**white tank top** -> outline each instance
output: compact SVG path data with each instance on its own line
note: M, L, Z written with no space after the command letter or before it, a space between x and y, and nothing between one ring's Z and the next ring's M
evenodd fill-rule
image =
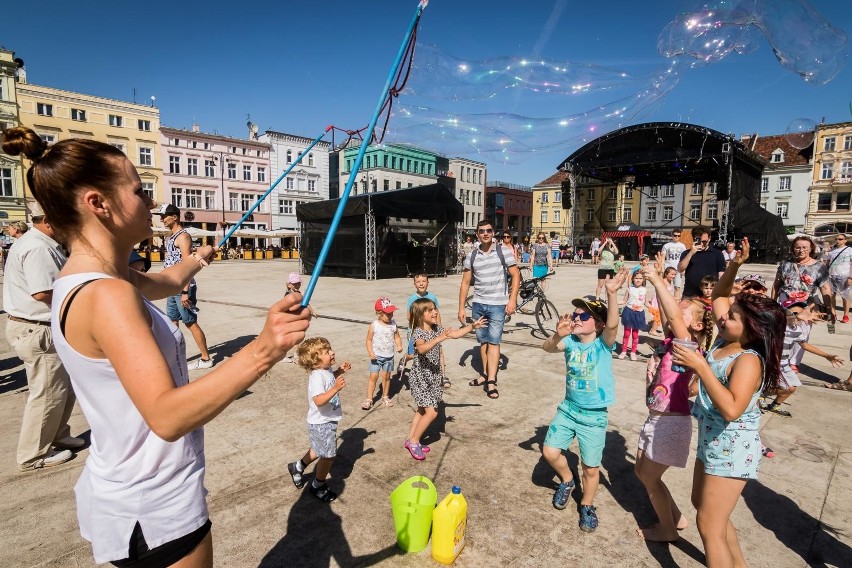
M102 273L82 273L59 278L55 281L52 320L52 328L55 347L69 375L78 401L91 428L91 447L83 472L75 488L78 520L83 538L91 542L95 561L101 563L126 558L133 529L138 521L150 549L193 532L206 522L208 517L204 479L205 468L203 430L199 428L174 442L166 442L152 432L129 397L109 360L87 358L69 346L60 328L60 310L68 294L83 282L112 277ZM152 319L152 332L163 356L168 363L175 386L189 383L183 335L156 306L143 298ZM145 354L139 353L139 363L144 366Z

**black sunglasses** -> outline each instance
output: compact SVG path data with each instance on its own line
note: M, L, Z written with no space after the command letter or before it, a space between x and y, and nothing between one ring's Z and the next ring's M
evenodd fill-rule
M586 312L576 313L576 312L571 314L571 319L574 320L578 319L583 322L587 321L593 317L590 313Z
M477 232L480 234L487 234L495 232L490 228L488 229L479 229Z
M507 238L511 238L511 235L504 235L502 236L505 240Z

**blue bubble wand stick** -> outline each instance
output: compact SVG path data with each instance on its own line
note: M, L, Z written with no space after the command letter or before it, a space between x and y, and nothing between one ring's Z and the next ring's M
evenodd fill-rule
M274 182L265 193L260 196L256 202L230 230L222 239L217 246L218 249L225 245L230 237L260 205L263 201L272 191L289 173L295 166L299 164L302 160L309 152L333 127L329 125L323 133L318 136L303 152L298 155L296 159Z
M374 130L382 110L385 105L391 86L408 49L409 43L424 8L428 5L428 0L420 0L414 16L409 26L387 79L375 111L367 128L367 132L360 147L343 193L320 252L318 258L303 296L302 306L307 307L323 267L340 222L358 172L369 143L372 139Z

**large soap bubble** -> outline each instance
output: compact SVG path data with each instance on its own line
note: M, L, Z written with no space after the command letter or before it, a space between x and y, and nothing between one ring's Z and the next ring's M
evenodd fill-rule
M785 133L785 140L793 147L799 149L804 149L810 146L813 142L815 134L816 126L815 122L806 118L798 118L790 122Z
M662 30L657 41L658 52L665 58L655 71L641 73L580 62L544 60L539 57L499 56L476 60L450 55L439 48L418 42L408 84L394 110L386 141L418 144L447 154L475 152L505 162L519 162L528 154L555 150L568 144L588 142L607 132L640 120L676 86L683 72L711 64L730 56L752 53L766 39L780 64L810 84L821 85L831 81L845 65L847 54L847 35L819 15L805 0L714 0L706 3L696 0L694 5L677 16ZM813 142L814 122L799 118L788 127L787 140L797 148L804 148ZM555 108L541 103L558 98L561 116L532 116L536 109Z

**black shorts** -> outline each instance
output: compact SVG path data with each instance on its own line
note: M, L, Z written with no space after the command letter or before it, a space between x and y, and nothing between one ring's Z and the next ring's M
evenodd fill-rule
M129 556L125 559L111 562L114 566L138 568L166 568L174 564L192 552L204 539L210 531L212 522L208 519L202 526L191 533L164 544L153 549L149 549L142 532L140 524L137 522L132 533L129 546Z
M599 280L603 280L607 278L608 275L610 278L614 278L616 272L612 269L599 269L598 272L598 278Z

